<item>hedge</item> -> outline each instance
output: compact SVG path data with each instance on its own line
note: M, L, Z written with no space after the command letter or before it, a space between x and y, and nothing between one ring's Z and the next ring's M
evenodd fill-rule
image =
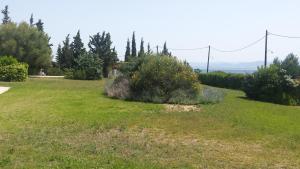
M201 83L207 85L224 88L233 89L239 89L239 90L243 88L243 83L245 79L246 75L242 74L237 74L221 72L212 72L210 73L198 73L199 77L198 77Z
M26 64L19 63L15 64L2 66L4 65L0 66L0 81L6 81L11 82L13 81L18 82L25 81L27 79L28 75L28 65Z

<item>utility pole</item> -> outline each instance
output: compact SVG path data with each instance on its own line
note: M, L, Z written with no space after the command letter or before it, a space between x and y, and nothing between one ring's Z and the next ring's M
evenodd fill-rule
M211 50L210 44L208 50L208 55L207 68L207 74L209 72L209 68L210 60L210 48Z
M267 67L267 59L268 45L268 30L266 30L265 41L265 59L264 66Z

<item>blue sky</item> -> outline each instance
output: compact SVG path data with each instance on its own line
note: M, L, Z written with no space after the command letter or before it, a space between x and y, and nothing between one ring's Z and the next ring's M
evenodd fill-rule
M236 49L256 40L264 35L266 29L273 33L284 34L294 36L300 36L300 12L299 8L300 4L300 0L287 0L283 1L275 0L253 0L249 1L233 0L228 0L224 1L218 0L147 0L128 0L124 1L118 0L86 0L82 1L68 0L1 0L0 4L2 9L7 4L11 13L10 14L14 22L28 21L32 12L36 20L41 17L45 24L45 30L52 38L55 50L69 32L73 37L79 28L84 42L88 42L89 36L98 32L107 31L111 33L113 42L118 52L120 59L123 59L125 48L127 38L131 38L132 31L136 31L137 41L139 42L142 36L147 44L149 41L152 46L161 45L161 47L166 40L169 48L195 48L210 45L218 48L227 50ZM262 61L264 57L264 43L263 41L245 51L234 53L220 53L212 50L212 62L241 62ZM277 56L282 58L290 52L300 55L300 39L289 39L274 37L270 37L269 42L269 51L270 60ZM198 51L172 51L173 54L190 62L206 62L207 50L202 50Z

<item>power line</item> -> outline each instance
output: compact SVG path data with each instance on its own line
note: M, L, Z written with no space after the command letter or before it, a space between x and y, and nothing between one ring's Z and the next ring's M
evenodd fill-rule
M265 39L266 36L264 36L255 41L241 48L236 49L232 50L224 50L213 47L210 47L213 49L219 52L227 53L238 52L246 49L255 45L261 41Z
M269 35L271 35L284 38L296 39L300 39L300 37L298 36L289 36L277 34L271 33L269 31Z
M181 48L168 48L169 50L178 51L188 51L199 50L206 49L210 46L204 46L206 47L194 48L185 48L187 49ZM160 46L159 46L159 48L164 48Z

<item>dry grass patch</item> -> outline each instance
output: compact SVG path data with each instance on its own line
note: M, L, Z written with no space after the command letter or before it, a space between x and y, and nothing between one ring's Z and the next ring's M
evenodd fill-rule
M167 112L200 112L200 110L201 110L199 106L195 105L185 105L169 104L164 104L165 108Z
M144 129L133 128L128 130L112 129L105 131L96 131L92 133L88 131L76 136L66 138L65 142L79 151L86 150L87 152L99 154L110 152L118 157L126 160L133 159L140 162L146 161L149 163L157 164L164 167L171 168L171 167L178 168L186 167L189 168L226 168L230 169L235 168L272 168L276 169L283 168L299 168L300 164L300 161L293 152L286 151L281 149L275 149L269 150L262 141L253 143L238 141L230 141L211 139L206 139L196 135L181 135L167 134L164 130L144 128ZM285 158L287 157L295 157L295 158Z

